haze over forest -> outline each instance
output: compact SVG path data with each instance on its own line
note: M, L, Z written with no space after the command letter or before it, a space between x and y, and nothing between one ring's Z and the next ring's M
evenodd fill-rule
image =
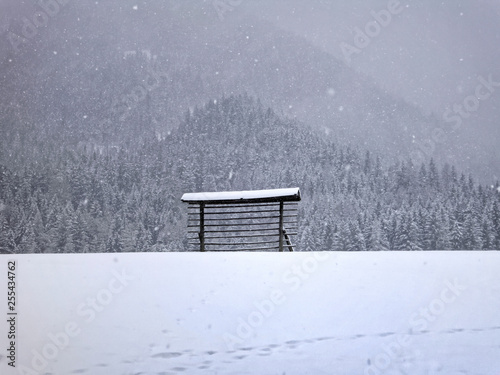
M178 200L185 191L252 189L298 186L304 191L299 240L302 249L372 250L377 249L500 248L500 221L498 181L500 174L500 70L499 66L500 6L497 1L367 1L363 2L230 0L204 1L31 1L3 0L0 4L0 144L2 241L0 252L51 252L185 250L185 208Z

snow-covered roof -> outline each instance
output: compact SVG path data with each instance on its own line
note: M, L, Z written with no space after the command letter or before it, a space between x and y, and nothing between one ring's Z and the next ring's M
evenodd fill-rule
M299 201L301 198L299 188L287 188L283 189L272 189L262 190L240 191L218 192L209 192L187 193L184 194L181 199L184 202L199 203L204 202L231 203L255 202L256 203L260 202L283 201Z

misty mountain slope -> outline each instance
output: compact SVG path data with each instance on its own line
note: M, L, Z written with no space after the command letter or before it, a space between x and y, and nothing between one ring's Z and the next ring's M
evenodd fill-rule
M429 164L414 165L409 162L393 164L369 153L343 146L338 146L298 121L279 116L250 96L233 96L208 102L205 106L188 111L179 127L163 138L152 136L133 153L122 148L117 152L111 147L101 153L86 148L79 151L68 149L46 149L46 158L19 171L12 171L4 167L0 176L2 209L0 213L2 233L1 252L77 252L172 251L187 250L186 206L179 201L183 192L274 188L297 186L301 187L303 200L300 204L300 226L297 248L303 250L460 249L491 249L500 247L500 195L498 190L476 185L472 179L457 173L455 168L447 165L441 170L432 160Z
M212 64L205 66L220 65L217 76L224 86L226 92L239 91L249 92L262 100L265 104L332 134L335 140L348 141L356 145L365 144L372 149L387 152L391 155L404 155L403 151L412 143L412 132L417 132L425 124L436 122L432 117L427 118L422 115L419 110L388 94L374 85L370 80L354 72L338 60L316 48L301 38L279 30L267 23L258 20L238 18L238 26L234 32L220 37L220 46ZM211 54L208 50L203 57L210 59Z
M483 0L471 3L467 0L448 0L437 2L430 0L415 2L400 2L404 10L393 17L389 25L383 29L361 53L352 55L352 68L368 75L385 89L423 108L426 113L433 113L442 121L446 110L460 104L470 95L474 95L480 77L486 78L490 75L498 82L500 78L499 61L500 49L491 47L500 41L499 2L495 0ZM274 24L303 36L323 50L345 61L341 46L343 42L352 44L356 26L361 29L373 20L372 14L387 8L388 2L381 0L371 0L356 2L325 0L304 2L299 0L269 2L264 0L245 2L245 7L260 15ZM465 115L463 127L453 130L452 123L446 122L438 126L445 131L445 139L437 143L431 133L437 124L430 124L422 127L422 134L416 129L414 151L420 150L432 140L435 148L427 157L438 157L472 172L490 182L500 175L497 147L500 137L498 122L499 97L496 88L493 95L480 103L478 110Z
M215 17L211 6L194 7L188 4L175 6L175 2L150 2L146 5L128 1L120 3L109 2L68 4L35 41L30 41L23 54L18 55L4 74L2 104L13 112L12 126L4 131L10 140L22 126L36 128L32 136L37 138L44 137L68 144L89 143L101 147L109 144L135 146L136 141L155 133L162 136L177 126L185 109L219 96L247 92L281 113L293 116L331 135L334 139L386 153L389 157L399 156L406 159L415 132L436 122L435 118L423 116L418 109L386 93L366 78L347 67L343 63L313 46L303 38L295 36L244 12L235 12L222 23Z

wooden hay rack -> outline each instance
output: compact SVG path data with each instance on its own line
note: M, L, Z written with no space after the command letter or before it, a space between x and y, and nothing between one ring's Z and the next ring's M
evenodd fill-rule
M293 252L293 247L290 237L297 235L298 225L298 203L301 199L299 188L221 192L187 193L182 196L181 200L189 204L188 209L188 224L189 244L199 246L199 251L266 251L277 250L281 252L287 249Z

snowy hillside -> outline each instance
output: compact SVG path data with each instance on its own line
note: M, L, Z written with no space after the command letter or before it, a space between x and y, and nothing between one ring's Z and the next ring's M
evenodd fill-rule
M415 252L301 253L176 253L26 256L18 256L18 334L17 370L11 369L5 356L6 323L0 325L1 348L0 365L2 374L234 374L343 374L401 374L498 375L500 371L500 254L496 252ZM8 258L1 257L0 280L7 280L6 267Z

